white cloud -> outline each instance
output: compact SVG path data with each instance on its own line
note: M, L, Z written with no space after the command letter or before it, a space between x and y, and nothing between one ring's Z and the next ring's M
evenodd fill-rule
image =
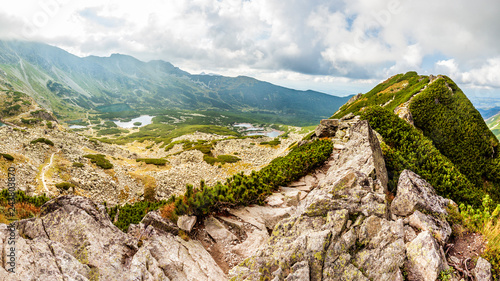
M59 46L79 55L108 55L112 53L130 54L144 60L164 59L188 70L204 70L235 75L245 73L249 68L255 76L264 77L272 73L296 73L301 75L287 75L282 78L305 83L309 80L312 89L317 77L343 77L351 82L378 81L397 73L415 70L424 73L439 71L471 86L500 87L498 70L500 53L500 38L498 34L500 1L486 0L479 3L463 0L453 1L353 0L310 0L227 0L125 1L113 0L107 1L27 0L4 3L0 16L0 39L18 38L45 42ZM443 56L435 60L433 69L422 66L423 58L437 53ZM340 80L329 80L336 83Z

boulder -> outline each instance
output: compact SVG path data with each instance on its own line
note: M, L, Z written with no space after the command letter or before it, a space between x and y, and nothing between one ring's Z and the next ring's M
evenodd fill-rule
M339 120L337 119L325 119L321 120L319 125L316 127L315 131L315 135L320 138L327 137L331 137L335 136L335 134L339 125Z
M433 187L429 183L413 172L409 170L404 170L401 174L398 183L397 194L391 204L390 209L391 213L401 216L407 216L412 214L415 210L419 210L438 215L447 215L446 207L450 201L437 195Z
M477 260L476 266L472 271L473 276L475 277L475 280L480 281L489 281L493 280L492 278L491 269L491 265L488 261L481 257Z
M207 218L206 218L204 222L205 228L209 235L218 243L229 244L232 242L237 240L237 237L233 234L218 220L212 216L211 216Z
M158 211L151 211L153 212L148 212L141 221L142 224L144 224L144 228L146 228L150 225L156 229L158 231L162 231L166 233L172 233L173 235L177 235L179 231L179 227L177 225L161 216ZM193 226L196 221L196 217L194 215L194 221Z
M196 216L193 216L183 215L179 217L177 222L177 226L181 229L190 233L196 223Z
M141 235L141 240L122 231L112 224L103 206L83 197L77 196L63 196L46 202L39 217L19 221L17 225L19 235L16 239L16 249L18 258L16 262L17 272L6 276L5 268L0 268L0 280L194 280L226 280L225 275L210 255L197 240L186 241L172 234L172 225L157 213L153 212L144 218L141 223L130 228ZM0 241L5 241L8 234L6 225L0 223Z
M448 265L443 251L432 235L429 231L423 231L412 241L408 244L406 249L407 253L407 260L406 269L408 273L408 280L436 281L439 276L440 272L448 269Z
M417 210L409 217L409 224L413 227L420 230L425 231L430 231L433 236L437 241L443 245L447 242L452 232L451 228L446 219L435 217L430 215L426 215Z

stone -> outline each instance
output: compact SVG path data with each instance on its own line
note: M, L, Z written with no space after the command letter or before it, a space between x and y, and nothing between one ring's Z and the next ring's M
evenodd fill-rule
M156 230L161 231L168 233L172 233L173 235L177 235L179 231L179 226L169 220L162 217L158 211L152 211L147 213L141 221L141 222L144 226L144 228L146 228L150 225L156 229ZM194 215L194 221L193 225L194 225L196 221L196 217ZM186 231L190 232L190 230L184 229ZM192 230L192 225L191 228Z
M220 220L221 220L225 223L232 227L239 229L243 229L244 223L237 220L229 217L220 216L216 218Z
M177 226L181 229L188 232L192 232L191 231L196 223L196 220L197 222L196 216L193 216L183 215L179 217L177 222Z
M280 193L274 192L274 193L265 199L266 203L271 206L279 206L283 204L284 202L284 196Z
M412 241L406 246L407 256L407 260L406 269L408 273L408 280L436 281L440 272L448 269L448 265L445 258L444 253L442 249L429 231L423 231Z
M229 244L232 242L237 240L237 237L232 233L218 220L215 217L211 216L207 218L206 218L204 222L205 228L209 235L218 243Z
M319 125L316 127L315 131L315 135L319 138L327 137L331 137L335 136L335 133L339 125L339 120L337 119L325 119L321 120Z
M475 280L480 281L489 281L493 280L492 278L491 269L491 265L488 261L481 257L478 258L475 268L472 271L472 273L475 278Z
M4 267L0 269L0 280L144 280L225 280L226 276L200 242L194 240L186 241L172 234L170 229L164 227L171 225L155 212L151 212L137 225L130 227L134 232L141 234L141 240L122 231L112 224L103 206L83 197L68 195L54 199L43 205L41 214L37 217L19 221L18 226L19 235L16 239L16 250L19 258L16 262L17 273L6 276ZM8 234L6 224L0 224L0 242L5 242Z
M446 219L438 218L434 217L430 215L426 215L417 210L409 218L409 225L423 231L430 231L437 241L443 245L447 242L452 232L451 228Z
M416 210L425 211L436 214L447 215L446 207L449 201L437 195L433 187L429 183L413 172L409 170L404 170L401 174L398 183L397 193L396 196L392 202L389 210L394 214L401 216L407 216L412 214Z
M404 228L404 239L405 243L410 242L417 237L417 235L415 231L411 226L405 225Z
M256 229L252 230L254 231L247 233L247 239L241 243L233 247L231 251L236 254L240 256L244 259L250 256L256 252L260 247L266 243L269 238L269 235L267 231Z
M288 275L285 281L297 281L310 280L310 274L309 265L306 261L302 261L302 262L297 263L292 266L291 271L292 273Z

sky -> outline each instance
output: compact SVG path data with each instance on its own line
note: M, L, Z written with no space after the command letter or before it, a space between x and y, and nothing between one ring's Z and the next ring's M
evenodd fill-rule
M58 0L25 0L21 1L3 1L0 13L0 39L14 39L42 42L62 48L78 56L108 56L114 53L131 55L143 61L162 59L191 73L213 73L230 76L246 75L287 87L304 90L310 89L340 96L368 91L378 83L393 75L415 70L420 74L444 74L455 80L470 98L500 97L500 1L494 0L465 1L461 0L425 0L419 1L395 0L167 0L117 1L90 0L82 1Z

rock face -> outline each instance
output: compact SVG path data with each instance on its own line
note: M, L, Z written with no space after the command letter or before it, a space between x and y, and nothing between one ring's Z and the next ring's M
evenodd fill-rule
M411 215L415 210L424 211L440 214L446 214L446 207L449 203L449 200L443 198L437 195L433 187L419 176L411 171L405 169L401 174L399 179L398 186L397 196L393 201L390 208L392 213L401 216Z
M409 280L413 280L432 281L436 280L440 272L448 269L448 267L445 256L443 251L436 242L429 231L423 231L415 239L408 244L407 249L408 263L407 267L409 275L408 276Z
M315 130L315 135L320 138L334 136L337 129L339 125L339 120L337 119L323 119Z
M41 215L36 218L20 221L18 225L17 252L18 257L16 274L9 274L0 270L0 279L11 280L225 280L224 274L199 242L192 240L187 242L169 232L176 226L168 226L153 214L146 217L140 225L130 233L140 233L139 237L124 233L112 224L102 205L98 205L86 198L77 196L64 196L50 201L43 206ZM8 234L5 225L1 225L0 236L6 248L5 240Z
M238 280L257 280L261 279L280 280L388 280L398 277L405 258L404 225L402 220L388 221L388 206L385 197L387 174L378 140L366 121L360 121L353 125L349 131L350 139L329 169L326 175L299 205L293 214L276 225L268 242L252 256L230 271L230 276Z

